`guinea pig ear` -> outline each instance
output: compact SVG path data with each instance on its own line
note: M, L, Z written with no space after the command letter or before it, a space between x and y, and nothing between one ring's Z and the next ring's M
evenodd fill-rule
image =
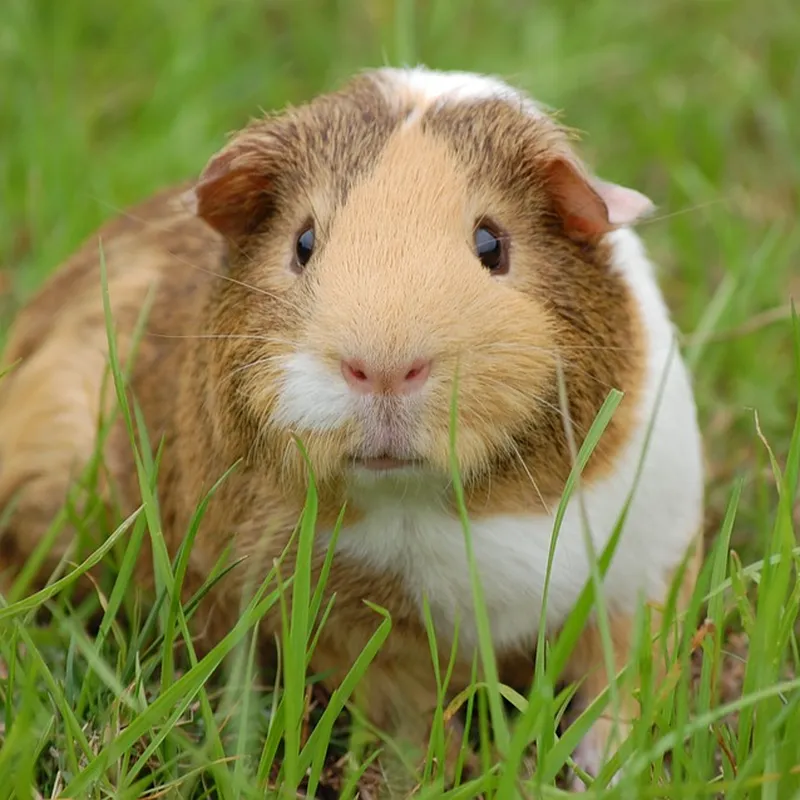
M569 158L558 156L547 164L544 169L545 181L568 236L580 242L590 241L619 227L632 225L653 210L654 206L649 198L635 190L586 175L576 163Z
M274 154L269 147L269 135L263 132L259 134L248 131L238 136L210 159L193 189L184 194L184 201L193 212L226 238L235 240L248 234L263 216L269 204L268 197L271 188L274 165Z

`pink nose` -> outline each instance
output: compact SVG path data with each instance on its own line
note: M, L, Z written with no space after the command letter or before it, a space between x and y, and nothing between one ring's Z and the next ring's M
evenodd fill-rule
M341 361L341 368L345 379L352 389L363 394L408 394L419 390L425 383L430 373L431 361L423 359L418 359L395 370L377 369L358 359L349 359Z

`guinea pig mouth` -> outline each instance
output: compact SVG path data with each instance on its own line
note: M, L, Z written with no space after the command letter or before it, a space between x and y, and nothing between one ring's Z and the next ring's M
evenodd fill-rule
M398 458L387 455L363 458L357 458L353 460L355 466L375 472L388 471L419 466L420 462L416 459L412 459Z

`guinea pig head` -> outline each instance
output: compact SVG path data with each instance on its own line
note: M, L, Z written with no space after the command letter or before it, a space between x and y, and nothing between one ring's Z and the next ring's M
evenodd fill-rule
M194 190L197 214L229 241L229 279L220 283L211 324L220 336L211 368L214 396L251 440L241 443L292 478L302 476L304 460L294 437L303 443L317 481L449 480L452 424L455 420L456 455L463 480L475 484L511 464L517 470L543 463L554 471L554 492L570 467L557 381L560 363L567 378L569 411L578 432L588 426L611 386L622 387L636 366L629 353L635 322L627 289L611 264L606 234L648 212L651 203L637 192L592 178L574 155L564 131L526 99L495 81L471 76L427 78L418 71L382 70L360 76L338 91L248 126L211 160Z

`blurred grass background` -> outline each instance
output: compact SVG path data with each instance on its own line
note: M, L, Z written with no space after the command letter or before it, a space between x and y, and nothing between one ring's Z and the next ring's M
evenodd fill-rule
M664 286L677 323L687 337L687 354L694 372L710 461L710 528L715 527L733 477L744 476L746 485L733 544L757 555L770 501L751 487L768 464L755 432L754 412L778 456L785 452L798 389L793 371L788 302L800 294L800 5L794 0L606 0L597 2L500 0L423 2L300 0L138 0L134 3L98 3L93 0L2 0L0 18L0 260L13 302L20 302L103 220L163 185L195 175L230 132L261 110L299 103L368 66L422 62L432 67L497 73L563 113L566 123L584 132L583 153L601 176L639 188L656 202L660 212L641 229L662 270Z

